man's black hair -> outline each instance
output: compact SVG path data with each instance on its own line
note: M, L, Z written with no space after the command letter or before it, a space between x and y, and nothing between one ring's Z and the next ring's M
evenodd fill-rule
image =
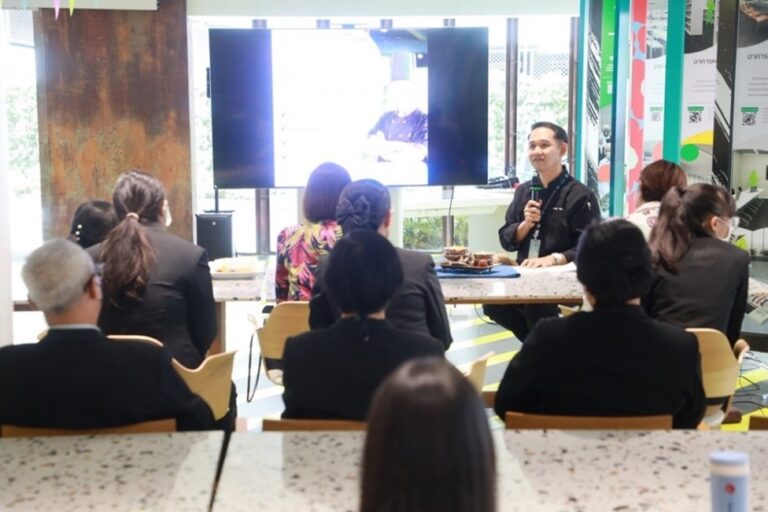
M569 140L568 135L565 129L558 125L554 123L546 121L535 122L531 127L531 133L538 128L547 128L553 131L555 139L563 143L567 144Z

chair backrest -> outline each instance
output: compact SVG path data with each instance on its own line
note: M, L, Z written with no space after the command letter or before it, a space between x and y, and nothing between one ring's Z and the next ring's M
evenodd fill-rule
M199 396L209 405L216 420L223 418L228 412L230 403L233 367L235 351L208 356L198 368L190 369L184 366L175 359L172 359L172 364L177 372L185 382L191 391Z
M325 420L303 419L263 419L262 428L264 432L274 431L366 431L366 422L347 420Z
M531 414L509 411L505 418L505 425L507 429L561 429L566 430L570 429L593 430L637 430L672 429L672 415L611 417L605 416L566 416Z
M172 357L172 365L176 371L185 382L191 391L201 397L211 409L215 420L223 418L229 410L229 404L231 393L234 351L209 356L195 369L188 368ZM163 348L162 342L152 337L140 335L109 335L108 338L113 341L134 341L153 345Z
M163 344L155 338L149 336L139 335L132 335L107 335L108 339L115 341L131 341L140 342L144 343L158 346L163 348Z
M750 346L744 339L740 339L734 344L733 351L735 356L740 367L746 354L750 350Z
M495 406L496 397L497 391L483 391L481 394L482 399L486 407L493 409Z
M578 307L574 307L562 305L558 305L559 312L562 317L567 317L579 312L579 308Z
M496 353L491 351L471 363L466 375L468 379L479 393L482 393L482 389L484 384L488 360Z
M768 430L768 416L758 416L754 415L749 417L749 430Z
M290 301L277 304L272 310L263 327L256 330L262 356L271 359L282 359L285 343L287 338L309 330L309 301Z
M88 435L97 434L124 434L147 433L172 432L176 431L176 419L161 419L121 426L100 428L74 429L69 429L38 427L27 427L12 425L0 425L0 437L6 438L17 437L58 436Z
M701 368L703 385L707 402L705 417L719 414L728 403L735 391L739 375L739 364L726 336L718 330L706 328L689 328L688 331L696 335L701 356Z

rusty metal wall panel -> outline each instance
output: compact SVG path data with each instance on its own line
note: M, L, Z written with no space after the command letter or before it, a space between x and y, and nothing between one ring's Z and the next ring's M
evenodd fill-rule
M165 185L174 220L171 231L187 239L192 240L192 200L186 6L185 0L161 0L157 12L95 11L77 10L71 18L63 10L57 21L51 8L36 12L36 51L38 71L38 107L40 122L40 138L44 234L45 238L67 235L71 217L78 204L87 199L98 198L109 200L116 177L125 170L137 168L154 173Z

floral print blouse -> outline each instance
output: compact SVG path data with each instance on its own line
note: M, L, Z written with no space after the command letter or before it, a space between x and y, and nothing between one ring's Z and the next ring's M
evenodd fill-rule
M275 279L276 302L289 301L310 300L320 257L330 251L342 234L341 228L334 219L320 223L307 223L293 226L283 229L278 236L277 243L277 261Z

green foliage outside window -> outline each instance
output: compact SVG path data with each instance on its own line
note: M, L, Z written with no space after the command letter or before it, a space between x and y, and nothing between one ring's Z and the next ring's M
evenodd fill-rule
M433 217L408 217L404 219L403 226L403 246L409 249L440 252L443 248L442 229L442 217L437 216ZM467 216L454 216L454 245L468 245L468 221Z
M30 194L39 191L39 167L37 99L35 87L24 87L20 86L6 89L6 104L10 177L14 194Z

